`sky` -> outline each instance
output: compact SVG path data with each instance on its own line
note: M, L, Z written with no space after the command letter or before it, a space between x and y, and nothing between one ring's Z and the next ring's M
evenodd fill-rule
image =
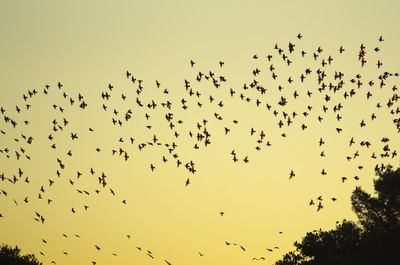
M0 174L11 180L15 174L18 181L0 181L0 232L3 242L21 247L24 253L34 253L45 264L93 264L168 264L197 264L202 265L274 263L310 230L334 228L337 220L356 220L350 201L351 193L357 185L373 193L374 166L383 163L398 167L399 160L391 153L399 148L398 133L395 125L397 102L389 109L386 105L399 78L391 75L380 89L378 76L386 71L393 74L399 72L399 31L397 24L399 1L195 1L2 1L0 11L0 88L0 107L4 108L0 125ZM334 72L343 72L345 85L338 91L318 91L317 69L326 71L325 84L336 83ZM198 133L204 134L204 126L211 135L208 147L195 139ZM358 56L361 44L365 46L367 63L362 68ZM254 79L268 91L263 95L250 86ZM283 112L291 116L294 110L298 115L288 127ZM289 67L275 48L276 44L292 62ZM390 145L390 157L379 157L385 144ZM138 94L139 84L126 77L127 71L141 82L142 91ZM205 78L211 72L215 74L219 88ZM202 96L190 96L184 81L189 81L192 91ZM173 130L164 117L173 112ZM15 128L4 120L5 115L18 122ZM299 79L307 68L312 70L303 83ZM184 166L194 162L195 174L189 172ZM322 58L327 62L329 55L333 58L332 64L322 67ZM85 109L79 107L79 93L87 105ZM353 89L357 94L345 99L343 95ZM321 210L317 212L318 196L323 197ZM112 118L122 120L123 126L113 125ZM103 171L107 185L98 184ZM105 91L111 95L109 101L100 97ZM338 113L332 108L340 103L344 106ZM282 96L288 100L285 106L278 105ZM44 223L36 221L36 212L45 219ZM130 110L132 118L125 122L125 113ZM289 42L295 44L293 54L288 49ZM271 63L278 78L272 80ZM29 145L22 136L34 137ZM350 79L361 80L360 89ZM204 74L200 82L195 80L200 71ZM161 106L168 101L172 103L171 109ZM146 106L153 101L158 105L153 109ZM265 257L266 261L253 261L254 257ZM267 135L259 144L261 130ZM262 71L256 77L252 73L256 68ZM359 144L367 141L372 145L368 148ZM34 89L38 92L34 97L27 96ZM281 128L277 125L281 119L286 124ZM169 153L173 141L178 146ZM183 109L182 99L186 100L187 110ZM71 133L77 134L78 139L71 140ZM236 92L232 98L229 93L230 88ZM239 161L233 161L232 149ZM147 145L140 151L138 146L142 143ZM129 157L126 162L123 156L126 151ZM178 158L184 164L175 166ZM241 92L249 101L240 99ZM53 132L54 119L58 130ZM373 96L366 100L368 90ZM349 147L352 136L356 142ZM312 53L320 54L315 61ZM377 61L384 63L378 70ZM346 50L339 54L340 45ZM256 107L257 98L263 103ZM371 121L372 112L378 117ZM289 179L292 169L296 175ZM137 98L144 104L138 107ZM391 139L383 144L382 138ZM316 204L309 206L311 198ZM323 105L329 108L324 114ZM122 151L112 155L112 150Z

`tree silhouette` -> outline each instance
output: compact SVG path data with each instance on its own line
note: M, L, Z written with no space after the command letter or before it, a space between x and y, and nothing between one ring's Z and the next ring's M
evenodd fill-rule
M399 264L400 260L399 249L400 251L400 168L394 171L391 166L387 166L385 170L375 169L378 179L374 180L375 197L358 187L353 192L351 198L352 207L359 220L359 224L350 221L344 220L333 229L329 231L323 231L321 230L307 233L301 242L295 242L294 245L296 249L284 255L282 259L276 262L276 265L348 265L392 265Z
M400 168L394 171L393 171L391 166L387 166L386 171L376 171L379 178L373 182L378 197L373 197L358 186L353 193L351 198L353 209L358 217L360 223L366 231L382 230L386 230L394 228L399 224L400 208Z
M21 249L16 246L13 249L12 247L5 244L0 245L0 264L9 265L42 265L42 263L38 261L36 257L32 254L21 255Z

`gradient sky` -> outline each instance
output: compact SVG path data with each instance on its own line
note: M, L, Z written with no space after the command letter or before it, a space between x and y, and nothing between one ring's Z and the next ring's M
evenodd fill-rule
M6 109L5 115L19 121L16 129L1 119L0 150L10 149L10 159L0 152L0 172L10 179L23 169L23 178L15 184L6 181L0 182L0 187L8 195L0 194L0 233L3 242L19 246L27 253L33 253L48 265L53 259L58 264L145 264L183 264L204 265L272 263L293 248L293 242L302 238L309 230L334 228L336 220L356 218L351 210L350 194L357 185L372 192L375 163L399 165L398 158L370 159L372 152L382 153L382 137L389 137L391 150L398 150L400 141L392 120L400 115L391 115L386 105L394 85L399 86L398 78L391 77L381 90L377 77L385 71L392 73L399 72L399 53L398 1L250 1L99 1L3 1L0 10L0 77L1 87L0 106ZM325 66L328 81L333 82L334 71L343 71L346 86L338 92L318 92L315 72L330 55L334 58L332 65ZM177 152L183 162L194 161L197 172L193 175L183 168L179 168L165 146L146 147L142 152L136 147L139 143L152 141L154 133L162 143L178 143ZM197 134L196 123L208 119L207 129L212 134L210 146L193 149L196 140L188 136L189 131ZM158 104L157 109L139 108L136 103L137 83L133 84L124 76L127 70L143 82L143 92L139 97L145 105L153 100ZM218 90L209 81L196 82L198 71L225 76L227 80ZM113 108L123 114L130 108L134 118L122 127L112 125ZM295 43L295 52L289 56L293 63L289 68L274 49L276 43L289 55L288 42ZM290 127L278 128L282 110L290 114L295 110L299 115ZM160 105L167 100L173 102L175 129L170 130L164 116L169 111ZM250 84L255 78L268 90L262 97L255 90L242 90L244 83ZM102 108L101 92L107 91L109 82L114 86L107 113ZM80 92L89 106L84 110L68 104L69 96L77 101ZM193 90L202 92L202 98L189 97L184 86L184 79L190 80ZM361 68L358 55L361 42L367 47L367 65ZM51 131L54 118L62 125L63 117L70 121L61 133ZM34 89L40 94L28 100L32 107L27 112L22 95ZM111 150L122 147L131 156L126 163L121 156L111 156ZM324 208L318 212L307 204L322 195ZM16 160L15 153L23 147L32 159ZM277 80L272 80L267 54L272 54ZM344 118L338 122L332 108L340 102L345 106L339 114ZM261 129L267 134L260 151L255 150ZM107 175L107 186L103 189L96 179L102 171ZM307 67L314 71L303 84L298 78ZM363 84L359 90L349 81L359 73ZM358 92L353 98L344 100L343 93L354 88ZM320 45L324 50L316 62L311 56ZM267 102L280 113L277 118L264 107ZM58 157L65 165L61 177L57 177ZM43 225L35 221L35 211L47 218ZM281 95L288 99L288 105L283 108L277 105ZM35 138L31 145L24 143L21 134ZM253 100L246 104L238 96L242 92ZM235 246L225 246L225 241L245 246L246 252ZM234 148L240 161L233 163L230 153ZM309 105L314 107L307 118L302 115ZM181 98L187 99L188 110L182 110ZM361 141L372 142L370 149L360 146ZM256 78L251 74L256 67L262 71ZM64 114L53 108L53 103L64 108ZM71 141L70 132L79 134L78 140ZM215 111L223 116L222 122L214 118ZM42 93L46 84L50 85L48 96ZM358 149L360 157L347 161ZM211 105L207 99L210 94L217 99ZM292 96L294 89L301 95L295 101ZM228 92L230 87L237 92L232 99ZM145 254L147 249L154 253L154 260ZM266 261L252 261L253 257L265 257ZM295 170L296 176L289 181L290 170ZM76 189L89 191L90 195L79 194ZM324 104L330 108L325 115L321 109ZM363 118L368 125L362 128L358 125ZM332 101L324 102L325 94L330 94ZM373 95L367 102L366 91L371 91ZM309 127L303 132L299 126L304 123ZM341 56L338 50L341 45L346 49ZM384 63L379 70L376 65L379 59ZM264 103L256 108L256 97ZM254 137L249 135L252 127L257 131ZM323 115L325 121L318 123L318 115ZM378 116L376 120L369 119L372 112ZM129 144L129 137L135 138L134 146ZM351 136L357 142L349 148ZM372 88L367 85L371 79L376 83ZM154 173L150 169L151 162L157 167ZM290 76L294 79L293 85L286 82ZM306 94L307 90L314 91L310 99ZM181 135L176 139L172 134L176 130ZM53 143L47 138L51 132L54 136ZM57 88L57 82L63 83L62 91ZM31 181L28 185L23 180L27 175ZM265 248L280 247L269 253ZM308 53L302 59L300 51L304 50ZM225 137L224 127L232 131ZM162 156L169 158L167 163L162 163ZM90 167L96 171L95 176L90 175ZM299 32L304 36L300 41L296 37ZM225 105L221 108L216 105L220 100ZM326 145L318 145L321 136ZM329 173L325 176L320 173L323 168ZM84 174L76 179L76 170ZM277 88L280 83L284 88L281 93ZM249 157L249 163L242 162L245 156ZM339 135L335 127L344 128ZM267 140L273 144L270 148L265 145ZM320 151L325 151L326 157L320 157ZM343 176L349 179L344 183L340 182ZM48 179L56 181L51 188ZM382 108L376 109L377 102L381 102ZM185 187L187 177L192 184ZM190 68L190 59L197 63ZM128 97L122 102L121 93ZM155 79L162 84L156 88ZM161 93L166 87L169 95ZM380 46L378 54L372 50ZM16 105L23 110L16 113ZM55 142L57 149L49 148ZM65 155L71 149L72 157ZM287 138L279 136L285 131ZM226 63L219 68L219 61ZM84 212L83 205L90 207Z

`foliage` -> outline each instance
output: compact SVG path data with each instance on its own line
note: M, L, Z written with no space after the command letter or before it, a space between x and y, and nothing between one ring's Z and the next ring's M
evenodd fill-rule
M4 244L0 246L0 264L9 265L42 265L42 263L38 261L34 255L32 254L21 255L21 249L16 246L13 249L12 247L5 244Z
M284 255L282 259L276 262L276 265L335 265L339 264L344 265L390 265L399 264L400 236L400 169L393 170L391 166L387 166L385 170L377 170L376 172L378 179L374 180L375 197L358 187L353 192L351 198L352 207L359 220L359 224L344 220L333 229L329 231L323 231L321 230L307 233L301 242L295 242L294 245L296 249Z

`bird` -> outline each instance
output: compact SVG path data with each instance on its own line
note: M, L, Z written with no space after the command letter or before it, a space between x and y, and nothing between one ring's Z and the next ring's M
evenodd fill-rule
M321 200L318 205L317 211L321 211L319 210L323 209L323 204L322 206Z
M395 140L384 137L381 142L375 143L367 132L387 114L398 132L400 127L397 87L390 81L399 75L386 69L387 65L379 52L384 41L382 36L378 37L379 47L372 48L377 56L371 57L364 42L357 52L358 58L354 60L357 66L376 72L376 76L367 77L364 71L357 71L353 76L340 70L338 56L345 56L348 51L342 46L334 50L316 45L317 49L309 50L304 46L302 33L298 33L284 48L277 44L265 55L253 52L246 57L251 66L248 72L249 76L237 86L228 83L230 76L223 60L214 60L214 70L192 61L184 66L190 70L178 88L167 90L162 79L153 79L148 88L147 82L128 70L120 74L129 84L129 88L110 84L100 89L96 100L83 96L83 92L69 89L67 83L55 82L58 90L47 84L42 94L30 89L10 105L10 109L0 108L2 118L0 159L11 159L4 164L13 169L10 174L0 173L0 180L6 184L25 185L26 191L35 184L40 189L38 193L22 193L20 197L13 198L14 193L1 190L0 194L19 207L33 205L35 198L44 200L43 207L58 207L60 190L82 197L78 201L73 197L65 202L76 218L81 218L79 209L84 208L83 213L92 214L88 209L100 209L114 199L127 210L129 198L118 197L124 192L125 177L105 175L99 167L126 167L122 174L133 172L130 179L136 181L143 173L156 175L169 171L170 162L177 165L177 170L194 174L207 171L207 162L198 166L196 160L219 158L216 165L225 171L223 158L232 159L237 168L229 169L226 174L259 166L273 167L278 165L274 152L281 150L291 180L296 174L285 146L293 141L307 144L310 139L310 150L304 153L326 161L337 154L328 148L344 149L338 156L347 160L352 169L365 170L368 164L363 160L369 158L377 160L376 170L382 170L379 163L388 159L396 159ZM31 174L32 167L24 167L31 157L34 163L41 161L57 167L53 173ZM350 185L352 179L359 181L361 175L348 175L346 170L336 180ZM321 195L306 202L319 212L323 209L323 200ZM192 186L186 190L196 195L195 183L189 181L198 179L192 175L185 177L185 187ZM50 142L44 144L44 157L36 156L38 147L37 138ZM46 218L37 212L33 219L39 223L52 222L52 218ZM174 181L168 177L148 184L162 185L168 182L174 185ZM47 109L39 116L27 114L38 110L41 104ZM225 222L233 217L221 211L216 213ZM297 72L291 70L292 66L304 62L305 67ZM112 196L100 192L107 184ZM156 258L151 251L142 249L149 258ZM102 202L98 204L89 204L93 196ZM246 251L242 245L225 241L226 245L237 246ZM350 111L351 106L359 106L359 112ZM151 172L139 170L149 164ZM40 129L37 120L48 124ZM328 175L324 167L319 174ZM302 163L304 157L298 156L298 163ZM255 257L251 260L264 260L264 257ZM358 128L349 130L348 123ZM253 157L255 148L260 157ZM318 154L310 151L314 148L318 148ZM90 171L80 168L83 163ZM336 202L338 197L331 197L332 202ZM18 204L23 197L25 205ZM91 187L91 182L101 187ZM204 153L203 144L209 149ZM375 88L381 89L378 96ZM280 248L272 247L267 252ZM248 165L242 167L241 160ZM86 151L85 145L92 146ZM136 93L136 99L130 96ZM44 133L36 136L40 130ZM178 188L184 188L182 182ZM94 246L100 252L99 245Z

